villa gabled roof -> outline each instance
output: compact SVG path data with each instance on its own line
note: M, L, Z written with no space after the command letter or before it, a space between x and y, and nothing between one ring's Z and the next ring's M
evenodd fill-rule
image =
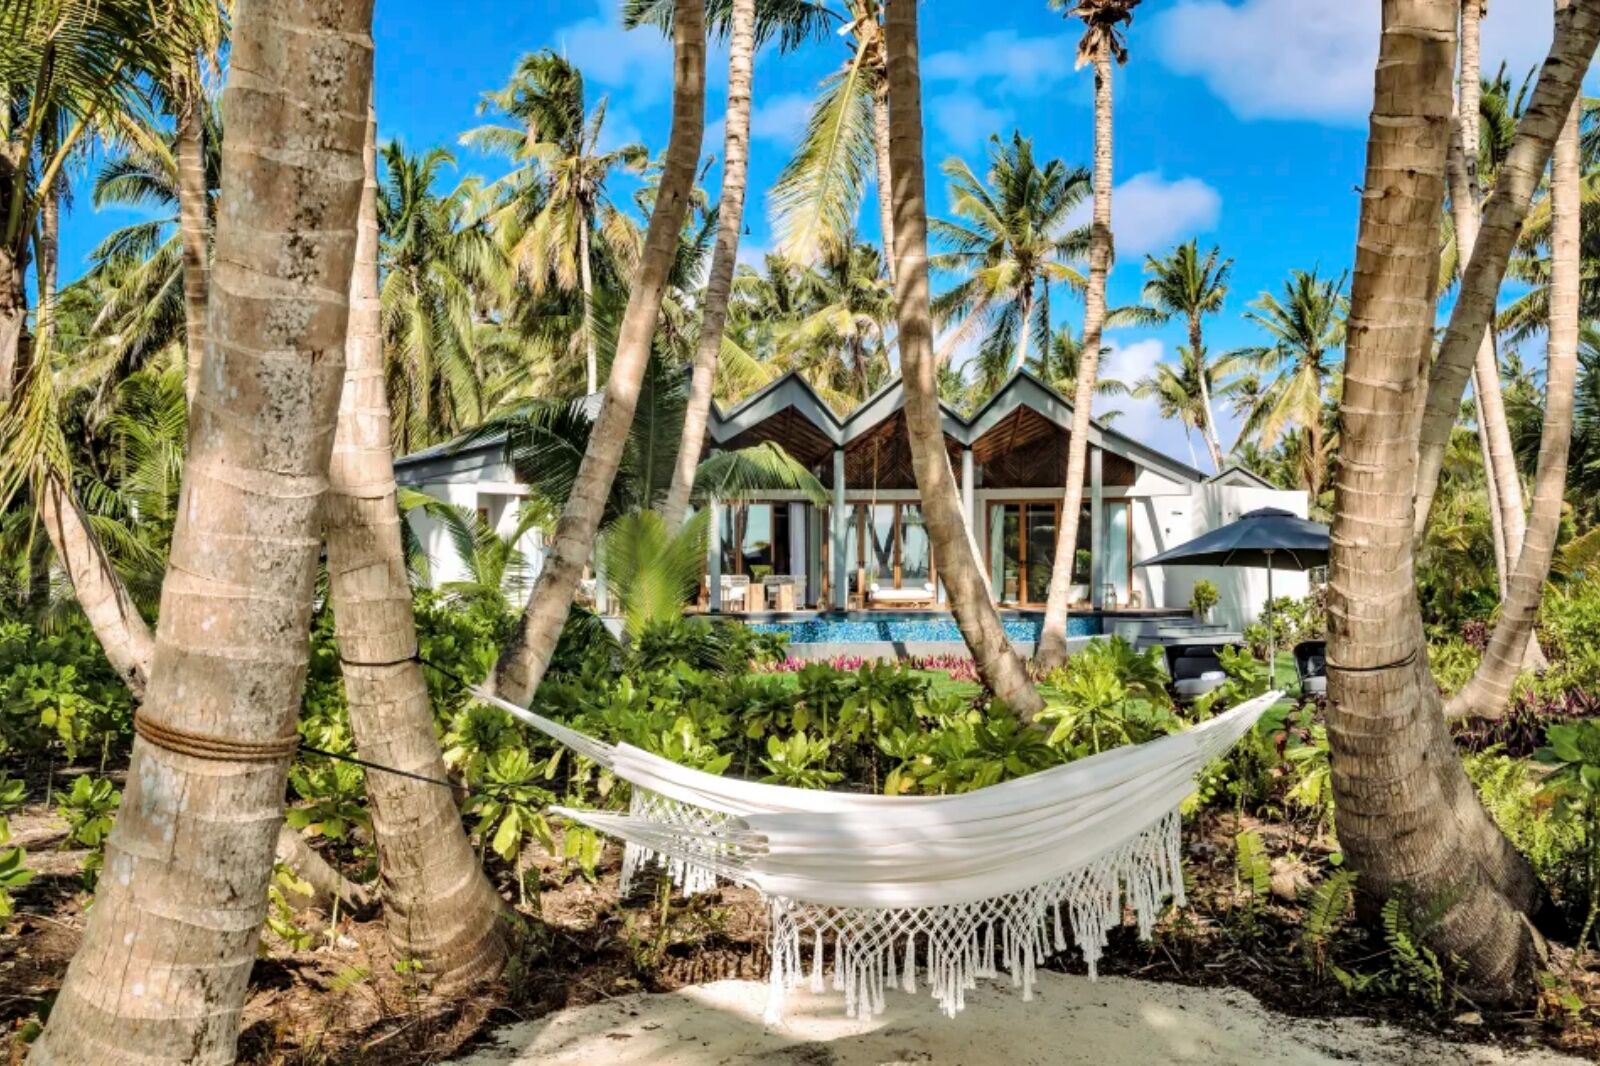
M707 430L714 444L722 445L792 410L833 447L845 447L876 429L904 409L904 387L898 375L844 416L840 416L798 372L792 370L725 410L714 404ZM1073 415L1073 403L1025 368L1017 371L968 418L941 400L943 432L956 443L968 448L1019 410L1029 410L1069 433ZM495 433L464 444L460 438L397 459L395 465L401 483L416 483L441 475L486 467L503 459L504 435ZM1262 487L1276 487L1243 468L1231 467L1208 479L1202 472L1096 420L1090 420L1089 443L1172 480L1191 484L1228 478L1249 479ZM596 392L581 401L592 416L597 413L601 396Z
M1206 478L1205 482L1209 484L1217 484L1240 485L1277 490L1282 488L1261 475L1238 464L1229 464L1220 471Z
M727 410L715 409L709 427L713 440L722 444L792 407L836 447L847 446L904 408L904 391L901 379L897 376L847 414L839 417L800 374L793 370ZM1071 428L1073 404L1031 372L1019 369L969 419L941 400L944 433L967 447L1020 408L1030 409L1065 431ZM1095 420L1090 421L1089 443L1178 481L1193 483L1206 479L1202 472Z

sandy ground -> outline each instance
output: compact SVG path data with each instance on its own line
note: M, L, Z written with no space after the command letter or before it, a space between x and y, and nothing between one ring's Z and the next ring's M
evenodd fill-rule
M967 997L967 1010L953 1021L943 1018L930 996L893 995L886 1014L869 1023L844 1018L840 996L796 993L789 999L784 1026L768 1031L761 1023L767 987L759 982L723 981L668 994L627 996L501 1030L498 1045L460 1061L459 1066L596 1066L722 1066L757 1063L802 1066L900 1066L913 1063L1031 1066L1083 1063L1106 1066L1188 1063L1215 1066L1268 1063L1290 1066L1489 1066L1560 1066L1583 1061L1536 1048L1514 1051L1445 1042L1359 1019L1296 1019L1269 1012L1246 993L1113 978L1091 983L1086 978L1043 973L1033 1002L1027 1004L1008 984L988 981Z

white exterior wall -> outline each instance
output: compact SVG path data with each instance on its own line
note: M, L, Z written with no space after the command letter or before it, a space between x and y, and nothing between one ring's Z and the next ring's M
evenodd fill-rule
M1308 500L1305 491L1272 489L1250 486L1203 483L1191 486L1187 496L1152 498L1146 512L1145 543L1137 543L1141 528L1136 524L1136 558L1147 558L1239 518L1251 510L1270 506L1307 518ZM1258 620L1268 595L1266 569L1231 567L1166 566L1137 568L1147 591L1147 605L1176 608L1187 607L1196 579L1210 579L1219 589L1219 603L1213 614L1214 620L1238 628ZM1309 577L1303 571L1275 570L1272 577L1273 596L1299 598L1309 592Z
M526 489L512 482L431 482L416 486L417 490L475 515L481 509L487 512L487 521L500 537L509 537L515 530ZM408 521L430 563L430 586L437 588L447 583L467 579L468 572L446 528L418 508L409 514ZM534 580L542 569L546 552L543 530L535 528L524 532L516 544L526 563L522 582L507 587L506 592L514 604L523 604L531 593Z

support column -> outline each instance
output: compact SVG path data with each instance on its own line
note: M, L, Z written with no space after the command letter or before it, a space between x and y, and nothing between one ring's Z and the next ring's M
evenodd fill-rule
M713 613L720 613L722 607L721 584L721 502L713 498L708 501L709 519L707 569L708 579L708 610Z
M1103 607L1104 564L1102 547L1103 541L1103 454L1101 448L1090 446L1089 451L1091 519L1090 527L1091 577L1090 601L1095 610ZM1076 516L1064 516L1063 521L1076 521Z
M969 537L975 556L981 565L983 557L980 538L981 523L976 500L976 471L972 448L964 447L961 453L961 479L962 501Z
M805 528L806 506L800 502L789 502L788 507L789 521L788 525L790 558L789 575L796 579L797 584L804 582L807 572L805 552L806 544ZM805 605L803 596L796 598L795 607L802 610Z
M833 454L833 503L831 509L831 538L830 553L832 574L831 580L833 606L842 611L848 607L848 561L846 557L847 543L848 515L845 500L845 454L843 448L835 448Z
M805 510L807 521L806 590L805 607L827 606L822 597L822 550L827 535L822 518L823 508L809 505Z

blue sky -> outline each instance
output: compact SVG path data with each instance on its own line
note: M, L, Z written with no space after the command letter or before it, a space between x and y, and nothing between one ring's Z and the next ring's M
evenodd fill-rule
M1339 274L1352 259L1381 0L1144 0L1129 36L1131 63L1117 72L1114 227L1120 256L1109 287L1113 305L1137 300L1143 258L1197 234L1235 260L1231 294L1224 311L1208 324L1208 346L1215 352L1256 342L1256 334L1239 316L1260 290L1278 288L1293 267ZM592 95L608 95L611 139L664 147L669 112L670 45L656 30L623 31L618 23L620 0L504 3L487 0L376 0L377 92L380 134L416 148L442 143L456 149L462 172L499 173L500 165L456 147L458 134L476 123L479 94L504 83L519 55L546 46L563 51L585 71ZM1020 129L1040 155L1088 166L1091 153L1091 75L1072 67L1077 30L1042 3L996 5L964 0L923 0L921 21L931 209L939 213L947 203L939 163L960 154L981 172L987 134ZM847 55L843 41L832 38L786 56L769 47L756 60L747 257L772 245L764 197L800 135L815 87ZM1541 60L1551 34L1551 0L1495 0L1483 32L1486 70L1507 59L1518 77ZM1106 373L1132 380L1172 354L1180 329L1117 331ZM83 197L64 229L64 274L81 271L88 248L128 213L92 211ZM1119 427L1187 459L1181 428L1161 422L1146 405L1123 400ZM712 48L705 151L718 153L725 82L725 51ZM1081 303L1057 297L1057 317L1079 323ZM876 239L876 212L869 200L861 222L862 235Z

